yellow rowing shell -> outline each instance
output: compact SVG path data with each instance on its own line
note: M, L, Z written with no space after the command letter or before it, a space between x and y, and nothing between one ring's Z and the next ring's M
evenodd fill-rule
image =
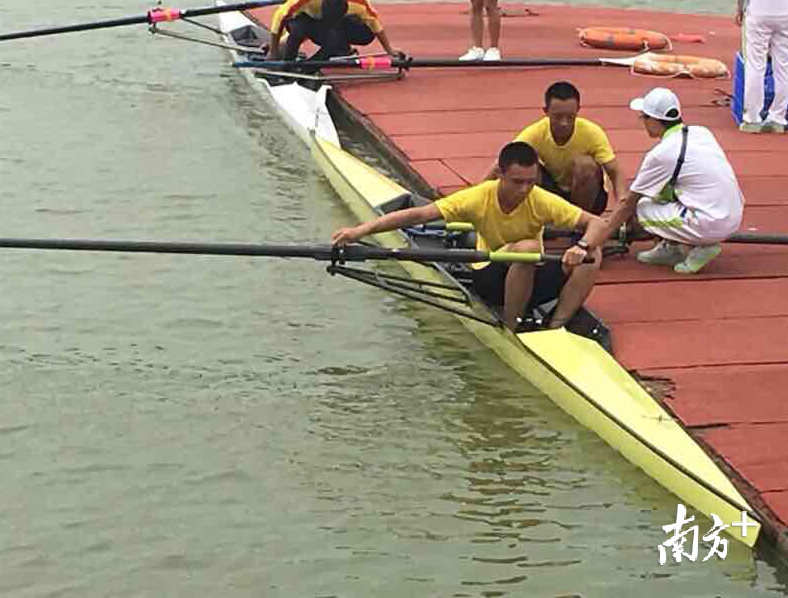
M466 327L517 372L583 425L594 431L616 450L683 501L709 517L714 513L727 525L742 520L742 510L753 511L723 472L672 417L596 342L561 329L517 334L467 318L460 318ZM335 189L360 221L366 221L380 214L377 208L408 190L338 147L313 136L311 146L313 156ZM402 266L415 277L447 283L448 273L403 261ZM753 546L760 532L760 524L751 528L729 527L724 531L749 546ZM389 248L409 246L408 238L401 230L375 235L378 241ZM479 311L487 308L480 304L473 307Z

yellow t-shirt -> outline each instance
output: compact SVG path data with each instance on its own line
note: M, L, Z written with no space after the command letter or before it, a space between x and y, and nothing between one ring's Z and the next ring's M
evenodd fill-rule
M497 196L499 180L485 182L456 192L435 202L436 206L446 222L471 222L477 233L477 249L481 251L495 251L508 244L529 239L537 239L541 242L541 234L546 223L561 228L574 228L579 220L582 210L558 196L534 185L525 201L507 215L501 210ZM470 264L475 268L483 268L486 264Z
M550 173L561 188L568 190L571 182L571 166L574 159L579 156L590 155L598 164L603 165L616 158L606 134L601 127L588 120L578 117L575 122L575 128L572 136L566 144L558 146L551 135L549 117L545 117L528 126L516 137L515 141L524 141L534 148L546 170Z
M322 6L323 0L288 0L278 7L273 16L270 27L272 34L281 33L286 20L293 18L302 12L318 20L322 18ZM383 29L376 12L367 0L348 0L347 16L356 15L376 34Z

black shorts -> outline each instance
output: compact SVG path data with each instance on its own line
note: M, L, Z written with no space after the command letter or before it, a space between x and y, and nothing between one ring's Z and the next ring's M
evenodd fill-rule
M546 170L542 164L539 164L540 187L563 198L570 202L570 193L562 189L557 183L552 175ZM601 215L606 209L608 201L608 194L604 187L603 180L600 183L600 190L595 199L590 212L596 215Z
M562 263L555 261L551 261L536 267L534 281L533 292L527 308L529 309L557 298L569 278L563 270ZM502 306L504 301L505 280L510 264L501 262L492 262L482 269L472 269L474 289L482 298L485 302L497 306Z

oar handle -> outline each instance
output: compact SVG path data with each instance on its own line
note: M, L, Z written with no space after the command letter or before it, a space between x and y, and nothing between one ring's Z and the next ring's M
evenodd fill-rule
M494 262L523 263L554 262L561 262L564 255L560 254L516 252L498 251L489 253L489 261ZM582 263L590 264L595 262L595 258L587 256L583 259Z

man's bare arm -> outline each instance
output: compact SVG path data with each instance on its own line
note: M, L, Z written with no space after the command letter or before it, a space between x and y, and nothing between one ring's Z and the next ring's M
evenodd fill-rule
M404 52L393 48L387 35L384 29L380 29L382 30L375 35L388 55L395 57L400 55L404 55Z
M354 227L343 228L339 229L332 234L332 243L343 244L352 242L371 234L395 230L440 219L442 216L435 203L424 206L395 211Z
M630 191L618 204L613 211L604 221L604 227L589 227L584 236L584 238L590 247L601 247L605 242L609 238L617 233L621 225L630 219L636 212L638 202L643 195Z
M610 179L613 186L613 193L617 203L623 200L627 195L626 182L617 159L614 159L602 165L602 167L607 175Z

